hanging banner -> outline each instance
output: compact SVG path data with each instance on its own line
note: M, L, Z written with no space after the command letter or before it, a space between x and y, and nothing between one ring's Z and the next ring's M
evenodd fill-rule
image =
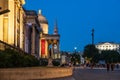
M43 40L45 39L41 40L41 54L44 55L45 53L45 40Z

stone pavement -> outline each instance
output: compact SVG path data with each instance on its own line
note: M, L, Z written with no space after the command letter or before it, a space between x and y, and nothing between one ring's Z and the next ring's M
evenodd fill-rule
M56 79L47 79L50 80L120 80L120 70L116 70L107 72L108 71L104 68L98 68L92 69L86 68L88 69L75 68L73 72L73 75L69 77L62 78Z
M72 77L74 76L71 76L62 78L50 79L46 79L49 80L76 80Z
M106 69L75 69L74 72L73 76L75 79L76 80L120 80L120 70L110 71L108 73Z

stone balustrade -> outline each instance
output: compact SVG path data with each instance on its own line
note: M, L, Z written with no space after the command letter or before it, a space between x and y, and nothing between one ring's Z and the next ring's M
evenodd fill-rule
M72 74L72 67L27 67L25 68L14 68L0 69L0 80L32 80L43 79L58 78L62 77L71 76Z

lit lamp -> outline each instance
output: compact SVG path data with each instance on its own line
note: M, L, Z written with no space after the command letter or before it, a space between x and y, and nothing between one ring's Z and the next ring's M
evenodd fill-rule
M75 52L76 54L77 47L74 47Z

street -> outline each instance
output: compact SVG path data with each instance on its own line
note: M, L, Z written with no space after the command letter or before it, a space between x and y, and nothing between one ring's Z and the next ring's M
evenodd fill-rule
M51 80L120 80L120 70L116 70L107 72L107 70L105 69L99 69L101 68L97 69L87 69L75 68L73 72L73 75L72 76L59 79L48 79Z

